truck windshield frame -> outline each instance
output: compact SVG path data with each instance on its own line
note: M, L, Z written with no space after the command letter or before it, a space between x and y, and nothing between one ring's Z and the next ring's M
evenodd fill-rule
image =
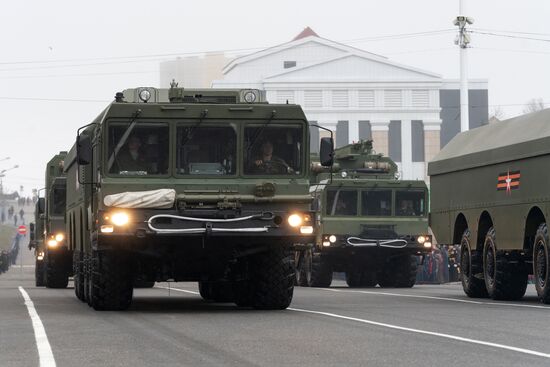
M119 118L106 121L102 134L103 158L101 165L102 174L106 177L119 178L164 178L169 177L184 178L215 177L220 179L241 178L303 178L308 174L307 159L307 147L309 143L306 121L301 119L271 122L267 127L262 119L245 120L241 119L206 119L197 127L195 119L138 119L131 124ZM153 156L161 157L154 170L122 170L118 168L115 157L128 150L131 138L141 132L146 137L142 139L140 148L155 152ZM252 162L247 157L257 153L259 148L266 138L274 138L273 157L281 153L283 161L291 168L284 172L251 172L246 166ZM183 148L177 145L186 127L193 133L190 139L185 139L185 146L194 145L193 136L197 136L204 140L205 136L202 132L210 130L213 134L207 144L197 144L208 148L212 147L212 152L200 152L200 149L189 149L197 153L197 160L193 162L185 162ZM246 136L252 138L251 129L263 129L253 148L247 149ZM226 129L228 134L223 141L218 138L218 143L211 141L218 129ZM189 163L194 163L192 172ZM221 144L225 144L227 149L223 149ZM118 148L118 155L113 154ZM223 158L222 152L227 153Z
M427 205L426 190L418 189L395 189L395 217L426 217Z
M50 212L52 216L64 216L66 209L66 186L58 186L54 185L51 189L49 194L50 196L49 200L50 206Z

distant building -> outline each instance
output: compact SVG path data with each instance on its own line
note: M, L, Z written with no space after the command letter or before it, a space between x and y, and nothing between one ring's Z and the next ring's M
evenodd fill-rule
M335 130L336 145L341 146L360 139L373 139L376 150L389 156L397 162L403 179L426 179L427 162L460 130L460 115L458 82L444 80L440 75L394 62L385 57L320 37L308 27L289 42L234 59L223 68L223 78L213 81L212 86L222 88L256 88L266 90L268 100L272 103L296 103L301 105L311 123ZM487 80L477 80L470 84L470 128L476 127L486 122L488 114ZM312 127L312 150L318 148L316 143L326 132Z
M179 84L185 88L210 88L213 80L223 78L222 68L232 59L227 57L222 53L208 53L201 56L185 57L160 63L160 87L169 87L170 83L174 78Z

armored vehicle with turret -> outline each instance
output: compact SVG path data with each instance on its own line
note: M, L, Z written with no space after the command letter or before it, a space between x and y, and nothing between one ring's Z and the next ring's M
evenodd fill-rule
M428 191L424 181L397 179L397 165L389 158L373 152L372 141L361 141L335 150L334 165L331 170L316 163L312 164L312 185L310 191L314 199L313 206L316 211L317 236L312 248L301 252L297 258L297 283L304 286L328 287L332 281L333 272L345 272L347 284L351 287L372 287L378 284L382 287L411 287L415 284L418 257L431 251L431 239L428 233Z
M67 224L68 242L75 255L75 288L78 298L89 303L95 310L122 310L130 306L136 281L198 281L200 293L205 300L230 302L259 309L284 309L290 304L293 293L294 270L293 253L297 244L313 242L315 235L309 188L309 124L300 106L289 104L278 105L268 104L263 93L258 90L183 89L173 82L170 89L144 88L129 89L116 94L115 100L91 123L79 129L76 143L70 151L65 162L67 177ZM333 139L326 138L320 142L323 164L331 164Z
M548 170L550 159L550 108L461 133L451 140L429 164L428 168L431 184L431 227L438 242L444 244L460 244L461 257L460 265L464 292L469 296L513 300L522 298L526 291L529 274L533 274L535 286L540 300L550 304L550 246L548 232L548 222L550 218L550 177Z
M68 247L65 238L66 180L63 165L67 152L60 152L52 157L46 166L45 179L45 188L44 198L39 198L35 206L35 221L31 227L31 235L29 246L35 249L35 281L37 286L45 286L49 288L67 288L69 278L72 274L72 253Z

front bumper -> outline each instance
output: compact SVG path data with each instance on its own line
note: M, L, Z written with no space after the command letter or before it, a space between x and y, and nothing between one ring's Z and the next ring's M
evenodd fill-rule
M425 246L417 242L414 236L406 236L394 238L375 239L369 238L363 238L359 236L339 236L339 238L334 242L327 241L328 238L324 238L320 246L324 252L349 252L364 251L368 252L372 251L381 252L379 251L390 252L405 252L418 255L426 254L431 252L431 241L429 246Z
M304 218L303 223L297 227L290 226L287 222L288 212L279 211L275 212L244 211L238 215L224 216L209 216L205 214L182 213L175 210L134 210L128 212L129 220L127 224L118 226L112 224L109 220L109 214L105 212L99 214L101 218L98 222L98 233L100 237L108 237L112 238L121 237L154 238L187 237L196 237L275 238L291 238L299 242L314 242L315 233L313 223L313 212L300 212Z

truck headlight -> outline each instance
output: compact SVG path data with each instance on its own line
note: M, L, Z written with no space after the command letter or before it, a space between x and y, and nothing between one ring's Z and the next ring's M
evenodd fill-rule
M426 237L421 235L422 236L418 236L417 241L420 244L424 244L426 241Z
M50 249L51 248L56 248L58 246L58 242L53 238L52 238L47 241L47 244Z
M313 232L313 227L311 226L301 226L300 229L300 233L303 234L312 234Z
M123 226L129 223L129 218L127 214L122 212L117 212L119 213L114 213L111 217L111 221L114 225L119 226Z
M330 243L335 243L337 241L337 237L334 235L330 235L328 239L329 239Z
M303 221L302 217L298 214L291 214L288 218L287 220L289 225L292 227L297 227L301 225Z
M57 233L55 236L55 240L58 242L62 242L64 239L64 234L62 233Z

